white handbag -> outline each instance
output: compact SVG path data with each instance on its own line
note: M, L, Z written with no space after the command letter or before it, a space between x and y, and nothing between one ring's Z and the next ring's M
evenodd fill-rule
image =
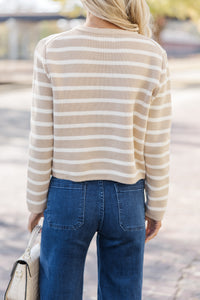
M39 233L41 234L42 226L37 224L32 230L28 244L23 255L21 255L13 265L12 272L11 270L10 279L6 291L4 295L4 300L40 300L39 291L39 268L40 246L40 242L33 246L34 243Z

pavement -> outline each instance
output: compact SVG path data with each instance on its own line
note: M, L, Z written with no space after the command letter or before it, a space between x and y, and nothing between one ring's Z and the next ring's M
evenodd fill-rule
M200 54L182 59L169 59L172 83L172 103L173 115L171 149L170 176L170 186L168 206L161 228L157 236L145 244L143 295L143 300L200 300L200 224L199 220L200 214L200 176L199 172L200 158ZM29 214L25 201L26 178L28 151L28 143L31 97L31 85L17 82L14 84L0 85L0 171L0 205L0 296L2 297L9 279L11 269L14 262L23 252L27 244L30 234L27 229L28 218ZM83 300L97 300L97 275L96 234L90 245L86 259L84 278L84 285Z

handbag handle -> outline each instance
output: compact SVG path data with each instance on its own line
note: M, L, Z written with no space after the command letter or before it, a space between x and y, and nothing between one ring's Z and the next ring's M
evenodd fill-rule
M30 236L28 243L23 256L25 258L30 258L30 256L31 248L32 248L35 241L39 233L41 233L42 227L41 225L37 224L33 229Z

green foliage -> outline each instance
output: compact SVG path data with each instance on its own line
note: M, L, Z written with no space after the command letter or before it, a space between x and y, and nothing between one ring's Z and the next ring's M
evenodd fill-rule
M154 18L167 16L170 17L175 17L183 20L187 18L191 18L192 20L196 22L200 22L200 0L147 0L147 2L150 7L151 12ZM65 11L65 13L69 13L70 17L75 17L79 14L83 14L83 11L81 5L80 6L76 3L74 7L73 11L67 12ZM53 0L55 1L59 1L62 5L64 10L65 5L68 3L73 3L73 0Z
M175 17L179 19L183 19L190 18L195 21L199 21L200 17L200 0L161 0L163 1L157 0L147 0L148 5L149 4L151 12L154 17L163 16Z

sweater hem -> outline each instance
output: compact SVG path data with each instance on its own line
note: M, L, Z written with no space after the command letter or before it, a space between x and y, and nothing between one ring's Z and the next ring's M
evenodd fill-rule
M116 175L104 174L103 176L100 174L96 174L80 176L76 176L68 175L57 173L54 171L52 171L52 176L62 179L71 180L77 182L87 181L96 180L106 180L115 181L120 183L129 184L133 184L137 182L137 181L141 179L146 179L140 174L136 175L133 179L132 177L127 178L123 178Z

